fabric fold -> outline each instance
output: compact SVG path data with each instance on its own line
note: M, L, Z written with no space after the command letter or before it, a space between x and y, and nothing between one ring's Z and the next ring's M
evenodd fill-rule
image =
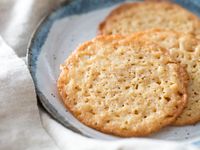
M23 60L16 56L15 52L5 43L1 37L0 38L0 98L0 149L3 150L26 150L24 149L33 150L57 150L56 146L41 126L39 112L38 113L37 102L35 92L32 79L26 65Z

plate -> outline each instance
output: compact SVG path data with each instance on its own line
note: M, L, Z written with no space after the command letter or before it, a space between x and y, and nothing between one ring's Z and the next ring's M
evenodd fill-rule
M101 133L82 124L68 112L62 103L58 95L56 85L56 81L60 72L59 67L78 45L83 42L91 39L96 36L98 24L107 16L109 12L121 3L131 1L125 0L73 0L55 10L42 21L33 35L28 48L27 58L28 66L35 84L37 95L42 104L49 113L59 122L69 129L84 136L106 140L111 140L120 139L117 137ZM200 146L200 123L190 126L178 127L167 127L158 132L146 138L165 140L178 141L190 143ZM175 0L175 2L179 4L200 16L200 0Z

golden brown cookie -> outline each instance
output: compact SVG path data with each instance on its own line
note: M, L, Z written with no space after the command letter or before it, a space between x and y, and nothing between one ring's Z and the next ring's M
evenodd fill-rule
M158 44L164 48L169 50L171 57L179 62L185 67L187 71L189 76L188 91L188 103L182 114L178 117L174 124L175 125L184 125L197 123L200 119L200 41L191 35L179 33L174 31L155 29L147 31L138 33L137 33L132 36L134 36L143 38L145 40L150 40Z
M186 103L187 97L185 84L180 76L183 72L179 64L173 61L166 51L155 44L137 37L125 37L118 35L112 35L110 36L101 36L83 44L72 54L68 57L65 63L61 68L61 73L57 82L58 90L67 109L78 119L83 123L88 126L103 132L119 136L129 137L130 136L141 136L148 135L175 121L176 117L181 113Z
M121 34L126 35L134 32L141 31L148 29L156 28L167 29L173 29L173 30L185 33L190 33L197 36L199 39L200 37L200 23L199 18L190 12L176 4L165 2L138 2L136 3L131 3L123 4L117 8L113 10L105 20L100 24L99 29L99 33L102 34Z

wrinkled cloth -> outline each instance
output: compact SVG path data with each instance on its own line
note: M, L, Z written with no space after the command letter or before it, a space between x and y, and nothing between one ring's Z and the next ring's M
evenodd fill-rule
M41 124L40 119L34 87L30 74L24 61L18 57L16 55L13 50L4 43L0 36L0 150L58 150L55 145L55 144L52 140L43 129Z
M68 130L59 124L54 121L55 120L49 119L48 115L42 112L41 116L43 125L49 134L55 141L61 150L197 150L198 148L193 147L187 144L182 144L174 142L167 142L163 141L146 139L138 138L127 139L110 141L97 140L84 137L69 130Z
M32 34L38 24L42 18L48 15L48 13L66 1L67 0L0 0L0 34L4 39L14 50L18 56L23 57L27 54L26 53L27 45Z

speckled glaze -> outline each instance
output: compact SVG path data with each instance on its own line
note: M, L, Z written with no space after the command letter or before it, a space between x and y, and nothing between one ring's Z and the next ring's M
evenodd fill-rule
M103 134L93 130L86 127L76 120L76 122L72 121L76 119L72 116L68 117L65 116L70 112L63 113L64 105L61 112L59 109L62 104L59 100L59 98L56 91L51 91L47 89L46 93L40 89L45 88L45 87L40 78L44 73L42 73L46 71L44 67L43 68L40 66L46 66L41 62L50 61L49 63L54 65L47 65L47 69L49 66L50 72L53 71L52 80L45 86L55 86L55 80L58 75L58 70L54 71L50 66L57 66L64 61L64 59L72 52L70 51L66 52L66 49L58 50L56 46L55 49L51 48L51 44L49 47L49 53L47 52L48 48L49 40L53 39L52 43L56 40L65 42L62 37L66 37L61 35L59 40L59 36L55 34L58 27L69 27L64 23L69 23L71 18L72 23L75 23L75 27L71 25L69 30L73 30L76 26L80 26L86 22L87 22L87 18L84 22L76 23L77 20L79 20L79 16L86 14L86 16L93 16L89 14L99 10L99 15L104 14L105 17L109 11L105 11L108 8L123 2L128 2L132 0L121 0L71 0L64 5L53 11L52 13L42 20L37 29L33 35L28 47L27 58L28 66L31 74L34 81L38 98L47 111L59 122L69 129L75 132L83 135L89 137L111 140L119 138L108 135ZM191 143L195 145L200 147L200 135L194 135L191 140L189 135L192 130L188 127L183 128L180 132L184 132L183 134L175 135L180 133L176 132L173 132L174 136L184 136L178 139L186 143ZM173 0L177 3L188 9L193 12L200 17L200 0ZM68 45L73 44L78 44L74 41L78 40L78 36L81 36L80 41L86 37L86 41L95 35L92 32L92 36L87 36L87 33L80 33L80 35L70 35ZM166 128L160 134L149 136L155 139L176 140L175 138L164 138L164 135L168 132L176 129ZM55 102L61 104L58 107L53 104ZM198 125L193 127L196 129L198 127L200 131L200 125ZM51 103L49 97L46 96L47 94L51 96ZM58 38L54 39L54 33ZM73 50L73 46L69 47ZM106 9L101 12L102 9ZM72 118L70 122L70 117ZM98 18L97 22L98 24Z

